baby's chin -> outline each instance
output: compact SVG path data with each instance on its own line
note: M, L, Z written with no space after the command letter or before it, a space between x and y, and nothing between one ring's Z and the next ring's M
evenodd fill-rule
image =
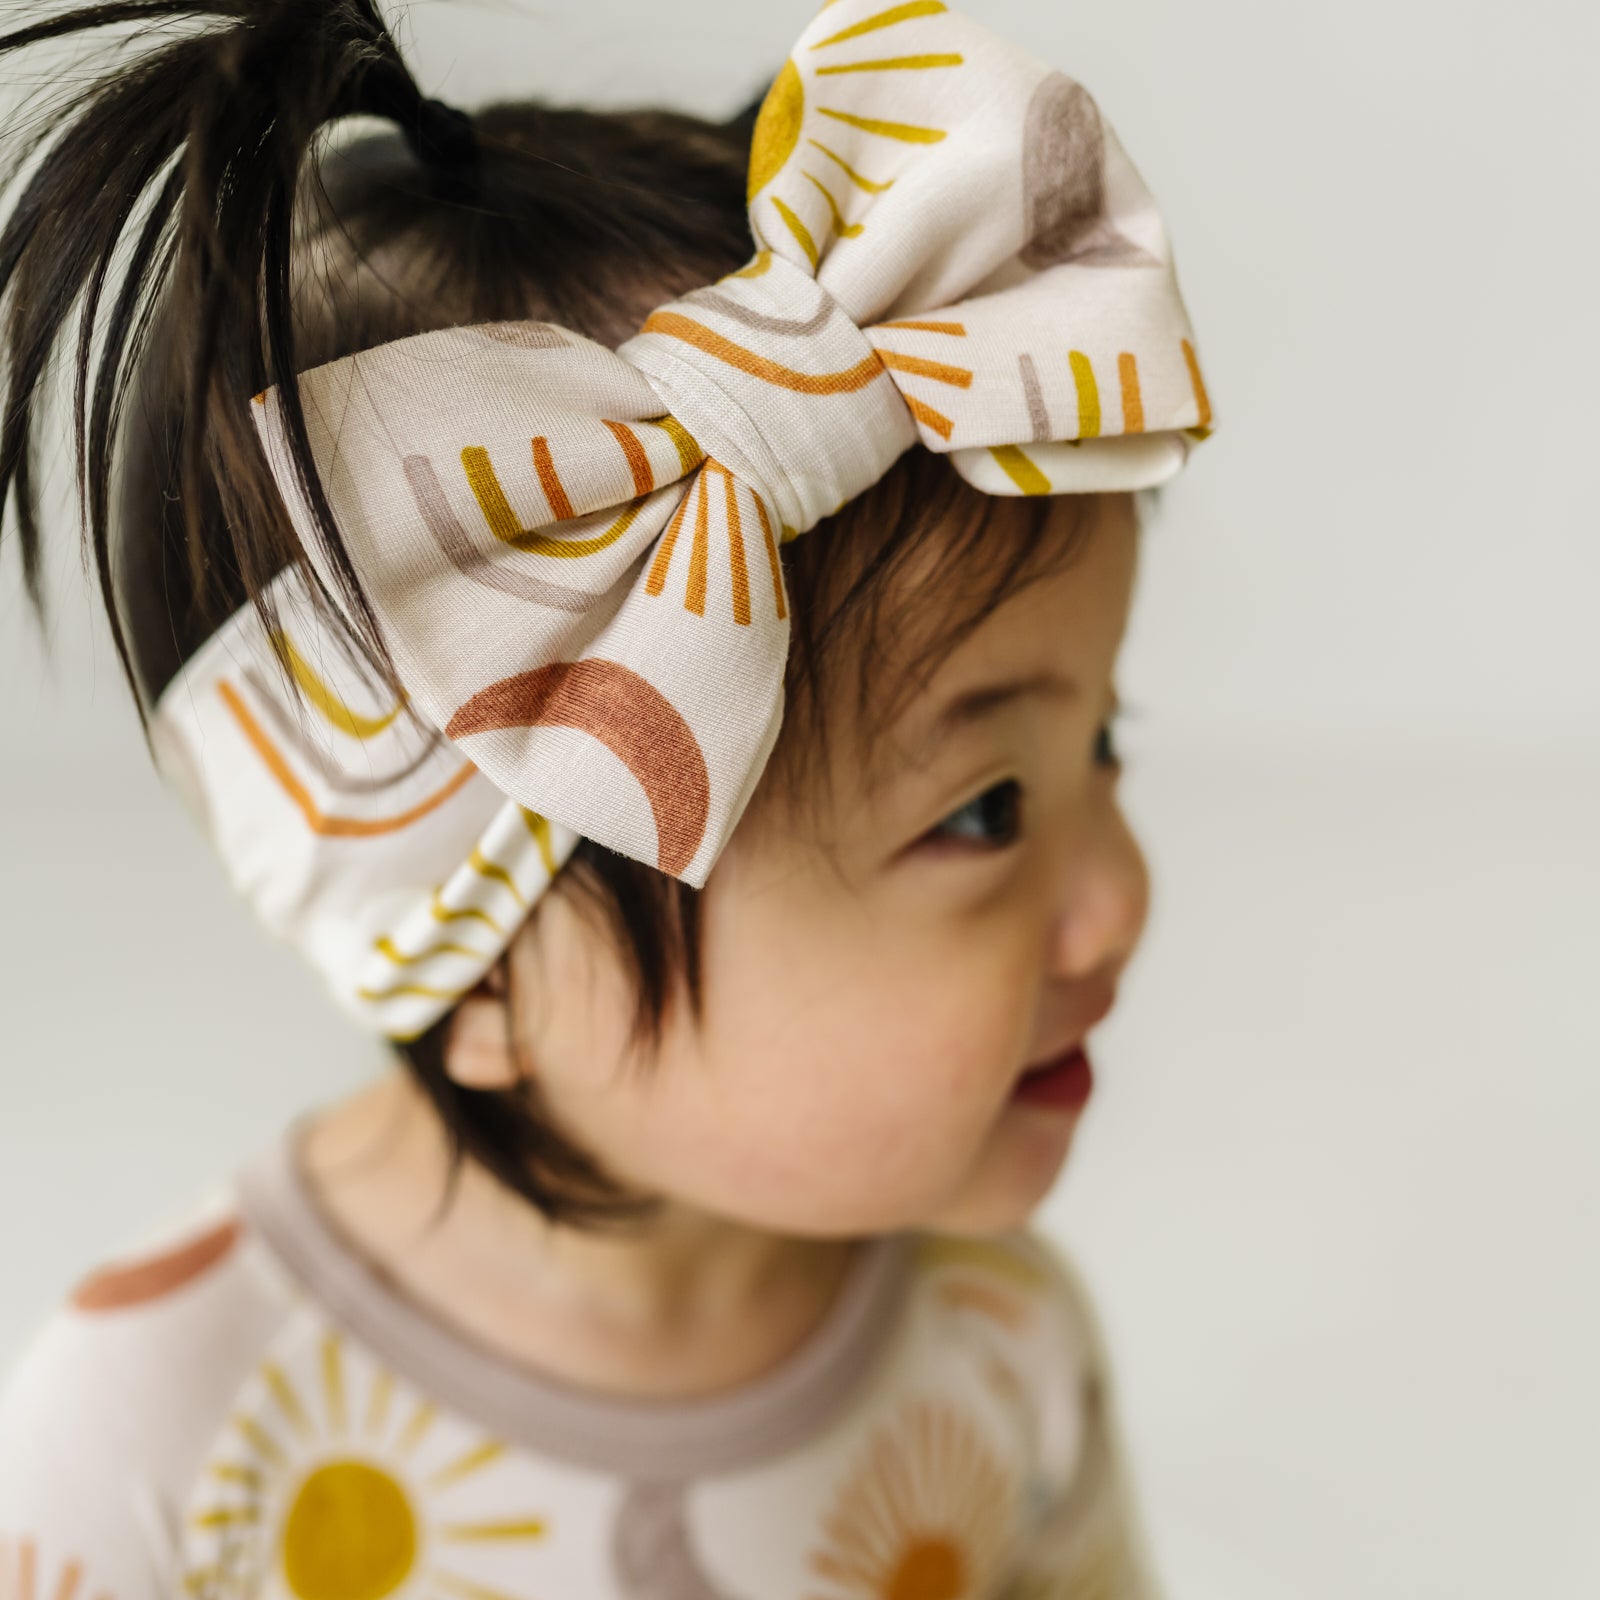
M730 1160L706 1159L693 1169L659 1174L659 1183L638 1183L639 1190L762 1231L799 1238L846 1239L901 1232L936 1232L975 1237L1002 1234L1023 1228L1052 1189L1068 1157L1081 1108L1046 1109L1014 1100L1005 1104L978 1139L962 1149L953 1129L929 1130L915 1154L903 1147L900 1161L825 1160L818 1154L799 1159L792 1150L783 1164L753 1159L748 1149ZM774 1181L786 1167L789 1181Z
M980 1151L966 1181L918 1225L928 1230L967 1236L989 1236L1024 1228L1053 1188L1067 1160L1081 1113L1071 1110L1042 1111L1025 1105L1008 1104Z

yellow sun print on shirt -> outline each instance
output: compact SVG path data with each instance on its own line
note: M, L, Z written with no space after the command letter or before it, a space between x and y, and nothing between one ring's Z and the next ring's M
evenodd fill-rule
M940 47L941 19L948 20L948 7L940 0L908 0L873 13L810 44L785 63L760 111L753 138L749 179L752 225L764 249L770 249L768 229L784 229L799 245L815 271L823 254L817 238L855 239L865 231L872 201L891 189L908 151L942 142L948 133L931 114L937 95L923 96L931 115L916 120L880 103L873 91L884 80L899 82L905 74L942 74L965 65L961 52Z
M191 1549L203 1555L190 1563L184 1583L188 1594L214 1600L241 1600L259 1593L267 1573L275 1573L283 1591L299 1600L537 1600L521 1586L508 1587L480 1569L474 1553L539 1541L547 1535L547 1521L537 1514L474 1515L472 1504L505 1505L504 1490L493 1481L511 1454L506 1443L485 1434L465 1438L430 1400L407 1392L393 1374L349 1349L340 1333L329 1330L316 1346L314 1360L263 1363L206 1472L202 1503L190 1514Z

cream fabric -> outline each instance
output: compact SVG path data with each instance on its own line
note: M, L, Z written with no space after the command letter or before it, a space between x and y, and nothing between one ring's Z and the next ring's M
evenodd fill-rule
M980 1242L909 1233L868 1240L824 1323L776 1368L741 1388L696 1402L635 1402L573 1388L488 1351L402 1295L324 1220L293 1159L293 1134L263 1149L242 1174L142 1245L81 1282L0 1387L0 1595L10 1600L439 1600L853 1600L897 1595L969 1600L1152 1600L1092 1313L1074 1273L1040 1237L1019 1232Z
M1139 489L1172 476L1211 426L1211 411L1161 220L1145 188L1085 89L940 4L835 0L803 35L760 114L751 159L750 216L758 254L743 272L661 308L616 352L542 323L456 328L393 342L303 374L297 382L321 483L416 715L376 706L302 604L287 646L244 617L163 701L164 736L239 883L270 923L312 958L345 1004L391 1035L419 1032L479 978L580 835L702 886L750 798L778 734L790 626L778 548L869 487L913 443L949 455L963 477L993 495ZM261 440L314 566L329 574L286 451L282 394L268 390L256 406ZM326 784L289 747L283 717L319 743ZM286 691L284 660L321 725ZM319 698L309 678L343 682Z

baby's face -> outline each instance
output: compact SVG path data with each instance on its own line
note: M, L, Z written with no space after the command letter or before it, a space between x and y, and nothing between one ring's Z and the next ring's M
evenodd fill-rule
M653 1061L629 1053L630 979L604 928L561 894L549 894L515 952L527 1059L558 1125L627 1185L778 1232L846 1237L914 1226L983 1233L1019 1226L1048 1191L1067 1153L1080 1107L1016 1096L1025 1069L1068 1052L1107 1011L1145 919L1148 883L1140 852L1119 810L1107 728L1136 563L1137 519L1129 496L1097 498L1087 538L1073 561L1007 600L946 658L864 760L842 723L830 768L803 813L759 791L711 875L702 900L704 1005L698 1025L686 1003L673 1008ZM1062 537L1084 510L1055 503L1049 536Z

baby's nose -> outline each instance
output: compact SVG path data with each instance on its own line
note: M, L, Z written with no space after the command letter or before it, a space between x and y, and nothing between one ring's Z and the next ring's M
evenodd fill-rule
M1139 844L1120 813L1114 813L1068 862L1062 878L1053 954L1054 969L1060 976L1077 980L1104 969L1119 970L1131 957L1143 932L1149 905L1150 885L1147 865Z

